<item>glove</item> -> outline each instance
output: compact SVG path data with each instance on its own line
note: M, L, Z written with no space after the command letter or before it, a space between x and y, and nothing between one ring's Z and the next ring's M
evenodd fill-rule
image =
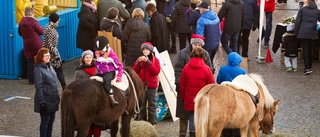
M121 77L117 76L116 82L118 83L122 81Z
M258 28L258 24L254 23L252 27L252 31L254 31Z
M190 8L189 7L186 11L187 14L191 12L192 9Z
M46 112L47 111L47 107L45 103L42 103L40 106L40 111L42 112Z

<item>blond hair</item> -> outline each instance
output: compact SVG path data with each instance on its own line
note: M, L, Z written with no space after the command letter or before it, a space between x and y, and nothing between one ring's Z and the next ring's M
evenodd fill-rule
M144 14L145 14L143 10L140 8L135 8L132 13L132 18L144 18Z

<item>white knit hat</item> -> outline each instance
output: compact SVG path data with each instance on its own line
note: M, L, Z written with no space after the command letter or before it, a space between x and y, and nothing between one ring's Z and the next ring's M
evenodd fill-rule
M93 52L90 50L85 50L87 51L83 51L82 56L83 59L86 55L91 55L93 58Z

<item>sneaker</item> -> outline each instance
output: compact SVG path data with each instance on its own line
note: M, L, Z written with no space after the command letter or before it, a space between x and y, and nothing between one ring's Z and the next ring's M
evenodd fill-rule
M313 72L311 69L305 69L303 73L305 75L307 75Z
M297 72L297 68L293 68L293 72Z
M287 70L286 71L288 72L292 70L292 68L291 67L287 67Z

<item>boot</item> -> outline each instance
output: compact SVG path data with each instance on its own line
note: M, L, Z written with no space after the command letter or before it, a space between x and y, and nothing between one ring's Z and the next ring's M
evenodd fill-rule
M175 44L174 46L173 44L170 50L170 53L176 54L177 52Z
M195 132L189 132L189 136L191 137L195 137Z
M119 104L116 100L115 100L113 95L109 95L110 103L111 101L112 106L115 106Z

